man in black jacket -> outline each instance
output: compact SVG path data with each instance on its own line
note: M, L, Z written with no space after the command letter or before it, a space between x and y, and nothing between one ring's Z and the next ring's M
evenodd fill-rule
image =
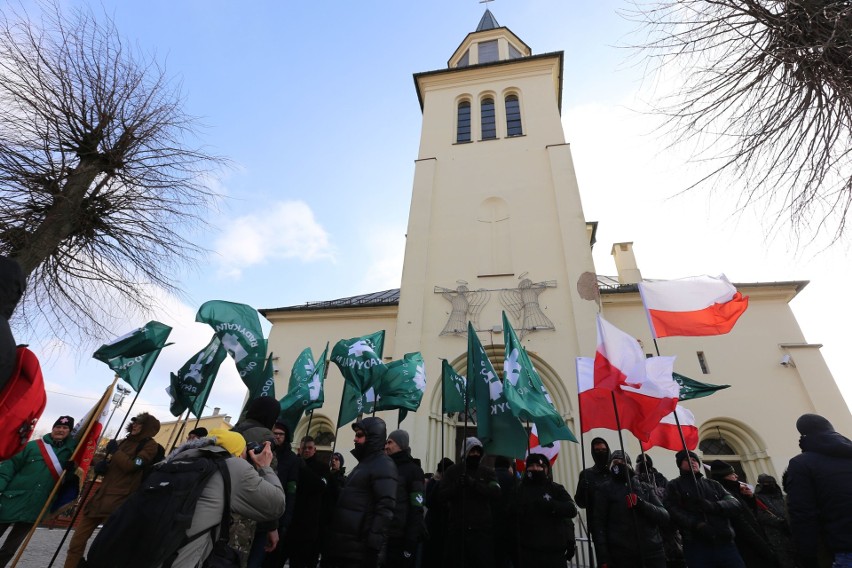
M321 548L321 540L324 521L327 525L326 502L328 495L328 486L329 470L327 464L316 456L316 443L312 436L304 436L300 443L299 477L292 522L287 535L290 568L316 568Z
M289 556L289 543L285 535L293 520L301 461L291 449L291 438L288 426L280 422L276 422L272 429L272 434L275 439L274 453L277 460L277 474L286 495L286 506L284 514L280 517L278 523L279 543L275 550L266 553L263 563L263 568L282 568Z
M463 462L454 465L447 470L438 488L439 498L449 503L449 517L445 559L445 565L471 568L492 568L495 564L494 556L492 506L493 502L499 498L501 491L493 469L482 464L483 450L482 444L476 437L470 437L465 440Z
M595 528L594 541L597 554L598 566L609 568L665 568L666 560L663 542L659 527L669 522L669 515L652 488L641 481L632 469L629 457L619 449L611 455L610 468L611 477L601 485L595 493L594 518L593 524Z
M594 465L580 472L574 499L578 507L588 510L586 514L589 534L594 536L593 521L594 495L598 487L609 479L610 474L608 465L610 458L610 449L607 442L603 438L595 437L591 442L591 453Z
M385 545L388 525L393 517L396 501L398 479L396 466L391 458L385 454L384 447L387 436L385 423L381 418L369 417L352 424L355 435L355 446L351 453L360 462L349 475L337 501L329 544L328 563L324 557L323 566L338 568L375 568L378 564L379 555Z
M682 532L685 561L690 568L746 568L734 544L734 532L729 519L738 514L739 502L718 483L704 478L700 470L701 466L700 458L694 452L682 450L676 454L676 460L679 470L679 477L673 479L668 482L664 503L674 523Z
M790 519L790 524L800 566L807 568L816 567L820 540L829 554L833 556L834 566L844 568L852 565L852 441L836 432L830 422L822 416L814 414L804 414L797 420L796 427L801 435L799 443L802 453L792 458L783 479Z
M398 482L394 515L389 527L386 560L384 566L388 568L413 568L417 562L417 549L423 533L424 472L411 456L409 444L409 434L403 430L396 430L389 435L385 445L385 450L397 466Z
M566 566L566 552L570 549L573 553L573 525L569 519L577 516L577 507L563 486L552 481L550 462L544 454L532 453L526 459L526 469L521 484L516 487L509 508L509 514L503 522L511 523L514 535L512 543L518 549L514 555L519 567L553 568Z

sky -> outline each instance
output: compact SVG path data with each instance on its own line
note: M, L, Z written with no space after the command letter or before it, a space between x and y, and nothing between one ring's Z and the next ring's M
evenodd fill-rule
M134 408L168 420L167 376L208 343L212 330L194 322L195 311L205 300L224 299L266 309L399 287L410 197L422 118L411 74L441 68L484 13L484 5L476 0L431 0L427 3L395 2L166 1L68 0L62 6L91 6L96 15L109 14L128 45L161 63L182 91L186 113L200 118L202 138L211 152L228 158L231 165L210 178L210 185L221 197L206 226L190 237L210 250L200 264L175 276L183 295L163 295L152 315L127 314L126 325L113 331L117 337L153 318L172 326L172 345L163 351ZM629 0L496 0L488 5L495 17L538 53L565 51L562 125L572 149L586 220L599 222L594 257L598 274L616 274L610 251L613 242L633 241L639 268L646 279L724 273L734 282L811 281L791 304L808 342L824 344L822 351L848 402L852 400L852 367L843 351L849 335L840 315L850 313L850 298L838 285L852 280L848 243L800 245L787 231L772 231L770 207L737 211L739 187L734 179L727 187L681 193L701 170L687 164L684 152L668 149L669 138L658 130L659 120L645 112L647 102L679 77L653 81L629 45L636 42L635 25L619 12L630 8ZM83 349L51 337L19 337L41 356L49 399L39 430L44 432L60 414L82 417L112 380L112 372ZM207 405L233 416L239 412L245 391L230 360L225 361ZM26 0L23 6L34 16L38 6ZM292 362L281 362L285 374Z

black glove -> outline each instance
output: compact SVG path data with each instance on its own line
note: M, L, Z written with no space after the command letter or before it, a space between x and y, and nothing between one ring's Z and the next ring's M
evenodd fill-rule
M716 534L712 527L709 524L701 522L696 527L695 532L702 540L707 541L714 541Z
M108 443L105 450L108 455L114 454L118 449L119 445L119 444L116 439L111 439Z
M101 460L94 465L94 470L96 475L104 475L107 471L109 464L107 460Z
M73 473L77 468L77 467L76 463L72 460L68 460L63 464L63 468L66 472Z
M416 554L417 544L406 544L403 551L403 565L407 568L413 568L416 566L416 562L417 558Z

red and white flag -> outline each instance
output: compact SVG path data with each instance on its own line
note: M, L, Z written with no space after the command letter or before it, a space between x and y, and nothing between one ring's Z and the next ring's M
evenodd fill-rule
M635 385L639 384L644 380L646 373L646 357L636 339L597 315L597 347L594 362L594 387L615 391L619 390L622 385L631 384Z
M526 454L528 457L530 453L546 455L552 467L557 459L561 447L559 440L555 440L550 446L542 446L538 437L537 429L535 424L533 424L529 436L529 449ZM525 460L516 460L517 470L523 472L525 469Z
M115 381L106 390L94 407L83 417L72 432L72 436L78 441L72 458L82 471L80 478L84 480L97 449L97 444L109 416Z
M713 277L707 275L674 280L658 281L644 281L637 284L648 316L650 327L655 338L674 336L705 336L725 334L729 332L748 307L748 297L743 297L724 275Z
M642 451L646 451L653 447L660 447L676 451L683 450L683 443L678 432L678 426L673 412L663 418L658 426L651 433L650 439L646 442L641 442ZM675 409L688 450L693 450L698 446L699 434L693 413L684 407L678 405Z
M674 411L677 404L679 388L672 376L674 357L654 357L646 360L646 369L643 376L630 384L625 383L616 391L595 387L595 377L596 365L591 358L577 358L578 390L582 433L597 428L617 430L618 426L631 432L641 441L647 441L651 436L652 431L664 416ZM613 398L618 410L618 423L613 406Z

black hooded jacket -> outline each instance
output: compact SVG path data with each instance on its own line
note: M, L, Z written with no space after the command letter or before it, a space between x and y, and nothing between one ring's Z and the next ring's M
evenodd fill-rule
M493 525L492 504L501 497L501 489L493 469L481 463L474 469L470 469L465 459L447 469L438 487L438 497L449 505L448 532L459 532L462 528L486 531L491 531ZM463 458L467 458L470 448L467 449Z
M397 469L390 457L385 454L384 445L387 437L385 423L380 418L368 417L352 425L366 432L365 443L352 450L352 454L359 460L359 464L351 471L340 494L335 511L329 546L330 556L351 562L360 563L370 556L375 557L384 545L388 526L394 514L398 482Z
M710 544L733 543L734 533L730 519L739 513L740 504L738 500L727 492L718 482L704 478L700 472L696 472L694 478L691 472L681 470L680 476L668 482L664 504L670 515L672 521L680 530L685 544L694 540Z
M801 437L800 445L803 452L791 459L783 478L784 489L787 493L787 501L794 544L800 556L807 557L816 557L820 536L831 553L852 552L852 441L836 432L824 432Z
M607 446L607 453L606 458L599 461L596 460L593 466L582 471L579 476L578 483L574 498L577 505L582 508L593 508L594 494L596 488L610 478L610 474L608 466L611 452L607 442L602 438L596 437L591 442L590 448L593 449L596 444L602 443ZM591 517L592 513L590 509L588 516Z
M424 487L423 483L424 475L422 468L416 464L410 453L409 448L398 452L390 456L397 468L398 474L398 483L395 512L388 533L389 538L404 539L407 550L413 550L423 534L424 520Z

